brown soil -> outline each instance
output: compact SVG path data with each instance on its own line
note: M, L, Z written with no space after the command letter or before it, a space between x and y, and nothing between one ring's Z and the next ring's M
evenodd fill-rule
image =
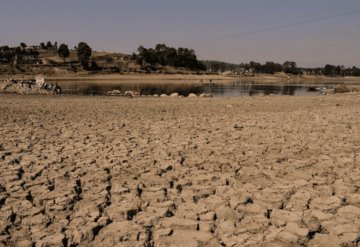
M0 246L124 246L341 246L357 246L360 241L360 126L360 97L356 95L337 95L321 97L290 97L284 96L224 99L218 98L137 98L0 95Z

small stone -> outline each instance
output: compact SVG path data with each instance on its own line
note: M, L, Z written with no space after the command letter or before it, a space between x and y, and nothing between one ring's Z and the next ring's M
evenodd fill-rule
M179 97L179 94L175 92L175 93L170 94L169 98L170 97L174 97L173 98Z
M214 96L210 93L203 93L198 96L200 97L202 97L209 98Z

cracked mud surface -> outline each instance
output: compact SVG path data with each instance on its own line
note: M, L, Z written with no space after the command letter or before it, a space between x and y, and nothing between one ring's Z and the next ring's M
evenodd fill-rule
M145 98L129 99L106 97L76 97L22 96L0 95L0 246L235 246L358 246L360 242L360 96L292 97L266 97L223 99L155 99Z

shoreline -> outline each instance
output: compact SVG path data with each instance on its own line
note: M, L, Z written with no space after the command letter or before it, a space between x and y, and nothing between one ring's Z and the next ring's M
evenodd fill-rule
M154 83L158 81L163 83L164 81L177 83L178 82L188 81L191 83L198 83L202 80L205 84L210 81L214 83L218 82L241 81L249 81L273 84L277 83L300 84L304 84L308 83L317 84L335 83L339 82L349 84L360 84L360 77L337 77L315 76L298 76L276 75L268 75L260 74L253 76L246 76L206 75L196 75L190 74L186 75L180 74L174 74L172 75L164 74L107 74L84 75L78 74L80 75L45 75L45 78L49 81L62 81L66 82L71 81L93 81L116 82L129 82L133 81L140 82L149 82ZM36 75L29 75L20 74L16 75L0 75L0 80L5 80L11 78L11 77L18 80L35 78Z

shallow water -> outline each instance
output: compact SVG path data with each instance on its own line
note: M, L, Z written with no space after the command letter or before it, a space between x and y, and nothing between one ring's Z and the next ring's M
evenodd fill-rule
M154 83L148 82L141 83L135 82L121 82L117 83L113 82L65 82L60 84L62 88L64 94L75 94L98 95L106 95L109 91L118 90L123 93L126 91L133 91L137 92L142 95L166 94L170 94L176 92L180 95L186 96L190 93L200 94L204 92L203 86L196 85L195 83L182 82L158 82Z
M234 97L245 96L268 95L289 95L293 96L298 95L310 95L319 94L321 90L333 88L337 85L333 84L282 84L270 84L235 82L230 83L208 85L204 86L204 92L213 94L214 96L221 97Z
M285 84L280 82L277 84L264 84L252 82L243 82L238 81L207 84L193 83L187 81L163 82L117 82L89 82L79 81L77 82L64 82L60 83L64 94L104 95L113 90L119 90L124 93L126 91L134 91L138 92L142 95L169 94L176 92L180 95L187 96L191 93L199 94L204 93L210 93L215 97L234 97L245 96L268 95L311 95L318 94L321 89L335 88L336 84L314 84L310 83L306 84Z

